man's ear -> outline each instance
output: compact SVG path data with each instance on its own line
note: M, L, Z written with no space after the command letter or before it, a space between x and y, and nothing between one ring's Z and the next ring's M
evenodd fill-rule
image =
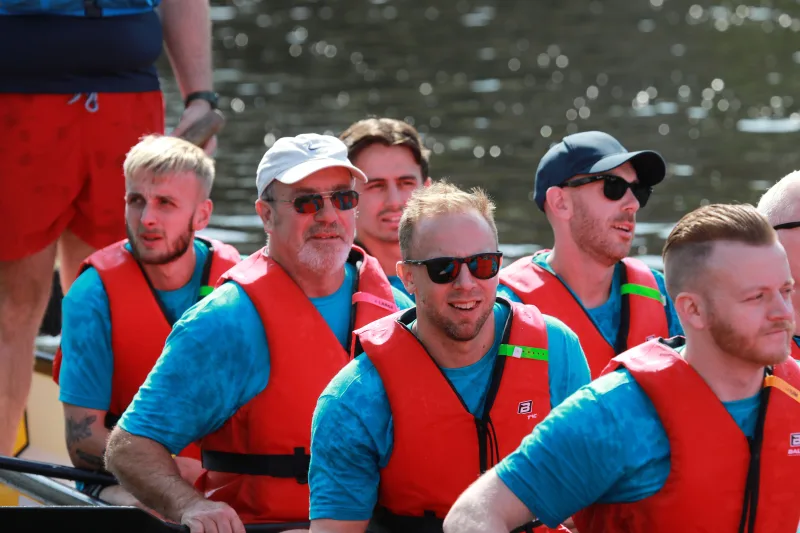
M208 226L213 209L213 203L210 199L206 199L197 206L192 222L194 231L200 231L204 229Z
M423 187L428 187L432 184L432 180L430 177L426 177L423 182Z
M262 221L263 226L266 233L270 233L274 230L275 214L273 206L269 203L259 198L255 203L256 211Z
M397 275L401 280L406 290L410 294L415 294L416 290L416 286L413 277L412 271L409 265L405 264L400 260L396 265L396 271Z
M558 218L569 218L574 210L572 199L564 188L556 187L550 187L546 192L546 212L551 216Z
M677 314L681 323L685 329L691 328L697 330L706 329L709 324L709 310L707 304L700 294L693 292L686 291L678 294L673 303Z

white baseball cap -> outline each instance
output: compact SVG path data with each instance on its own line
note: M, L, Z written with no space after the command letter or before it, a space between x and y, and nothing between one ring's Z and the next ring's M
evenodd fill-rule
M309 133L291 137L283 137L279 139L267 150L257 168L256 184L259 198L270 183L275 180L285 184L293 184L324 168L340 167L348 169L355 178L367 181L367 176L350 162L346 145L340 140L334 136Z

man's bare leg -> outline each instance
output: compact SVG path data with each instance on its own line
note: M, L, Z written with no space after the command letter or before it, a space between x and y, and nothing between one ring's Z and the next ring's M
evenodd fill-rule
M59 273L62 290L65 295L69 288L76 278L78 274L81 262L92 253L96 250L96 249L83 241L69 230L65 230L58 242Z
M13 448L19 423L26 404L32 378L34 345L50 295L56 248L56 242L42 250L23 259L12 261L0 261L0 454L9 455Z

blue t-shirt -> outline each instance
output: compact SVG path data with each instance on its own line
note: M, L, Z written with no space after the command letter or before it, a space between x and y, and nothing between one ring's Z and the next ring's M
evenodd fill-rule
M364 353L348 364L330 383L318 401L312 424L311 462L309 475L311 519L366 520L370 518L377 500L381 469L389 462L393 447L393 428L391 411L382 381L375 367ZM589 369L576 335L559 320L545 315L549 347L549 391L552 405L556 405L590 381ZM505 305L494 304L495 334L493 347L478 361L467 367L442 369L472 414L481 413L509 311Z
M667 436L652 402L626 369L619 369L594 381L563 402L525 438L519 448L496 466L496 474L534 515L550 527L554 527L576 512L594 503L622 503L639 501L656 493L664 486L670 471L670 448ZM723 404L742 431L750 438L754 433L760 401L758 396Z
M270 368L268 343L262 321L254 305L243 289L234 282L228 282L186 312L168 337L164 351L150 374L119 422L119 426L127 432L159 442L173 453L177 453L190 443L218 429L241 407L263 390L268 383ZM347 341L349 335L351 302L356 282L356 268L348 263L345 269L345 278L340 288L330 296L310 299L343 347L348 350ZM397 306L402 309L413 306L403 295L393 290Z
M612 280L612 285L608 300L600 306L586 310L589 317L611 346L615 345L620 324L621 306L621 297L620 290L623 264L618 262ZM664 277L662 273L655 270L652 270L661 293L664 297L669 333L670 337L684 334L672 302L666 290ZM550 266L546 261L551 251L547 251L533 256L537 265L556 275ZM498 295L519 303L521 299L508 287L501 284L498 288ZM580 300L570 288L571 294L580 304Z
M393 276L388 276L389 281L392 286L400 292L406 296L413 302L415 302L415 296L409 293L406 289L400 277L395 275Z
M78 277L62 300L62 331L61 342L62 360L59 377L60 388L59 401L90 409L108 410L111 400L112 379L114 364L112 348L109 300L99 274L94 268L89 268ZM196 262L191 279L181 288L170 291L156 291L157 297L163 305L172 321L177 320L188 309L198 301L204 266L209 256L209 249L201 240L195 238L194 247Z

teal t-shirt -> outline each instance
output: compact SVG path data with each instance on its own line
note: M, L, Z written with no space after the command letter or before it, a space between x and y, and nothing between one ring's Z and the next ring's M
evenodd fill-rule
M620 289L621 285L623 264L619 263L616 267L612 280L612 285L608 300L600 306L586 310L587 314L609 344L614 347L620 325L621 307L621 296ZM672 302L667 292L663 274L656 270L652 270L660 291L664 298L669 332L670 337L684 334ZM537 265L557 276L550 266L546 261L551 251L546 251L533 256ZM498 288L498 295L515 302L521 302L520 298L508 287L501 284ZM571 294L580 304L580 299L570 290Z
M310 519L365 520L371 518L377 499L381 468L385 467L391 456L394 442L391 410L382 381L375 367L364 353L348 364L330 383L318 401L312 424L312 445L309 483L311 494ZM556 405L590 381L589 369L576 335L557 319L545 315L549 351L548 370L551 404ZM473 414L482 412L493 366L509 311L507 307L498 303L494 305L495 334L493 347L478 361L466 367L441 369Z
M626 369L620 369L595 380L559 405L523 441L520 447L497 465L496 474L534 515L550 527L555 527L576 512L594 503L622 503L639 501L656 493L663 487L670 472L670 450L669 441L654 406L644 391ZM723 404L742 431L750 438L754 434L760 400L759 394L752 397Z
M79 275L62 301L62 330L61 341L62 361L59 376L59 401L89 409L108 410L110 405L114 361L112 347L109 299L99 274L94 268L89 268ZM156 296L162 304L172 321L177 320L188 309L198 301L204 266L209 257L209 249L203 241L195 238L194 247L196 262L192 277L183 287L170 291L155 291Z
M169 335L162 355L119 422L119 426L130 433L162 443L172 453L177 453L190 443L218 429L240 408L264 389L269 381L270 367L268 343L262 321L253 303L242 288L234 282L227 282L185 313ZM347 262L344 280L340 288L330 296L310 299L343 347L348 351L347 340L349 336L351 301L356 281L356 268ZM401 309L413 307L407 298L393 289L396 305Z

